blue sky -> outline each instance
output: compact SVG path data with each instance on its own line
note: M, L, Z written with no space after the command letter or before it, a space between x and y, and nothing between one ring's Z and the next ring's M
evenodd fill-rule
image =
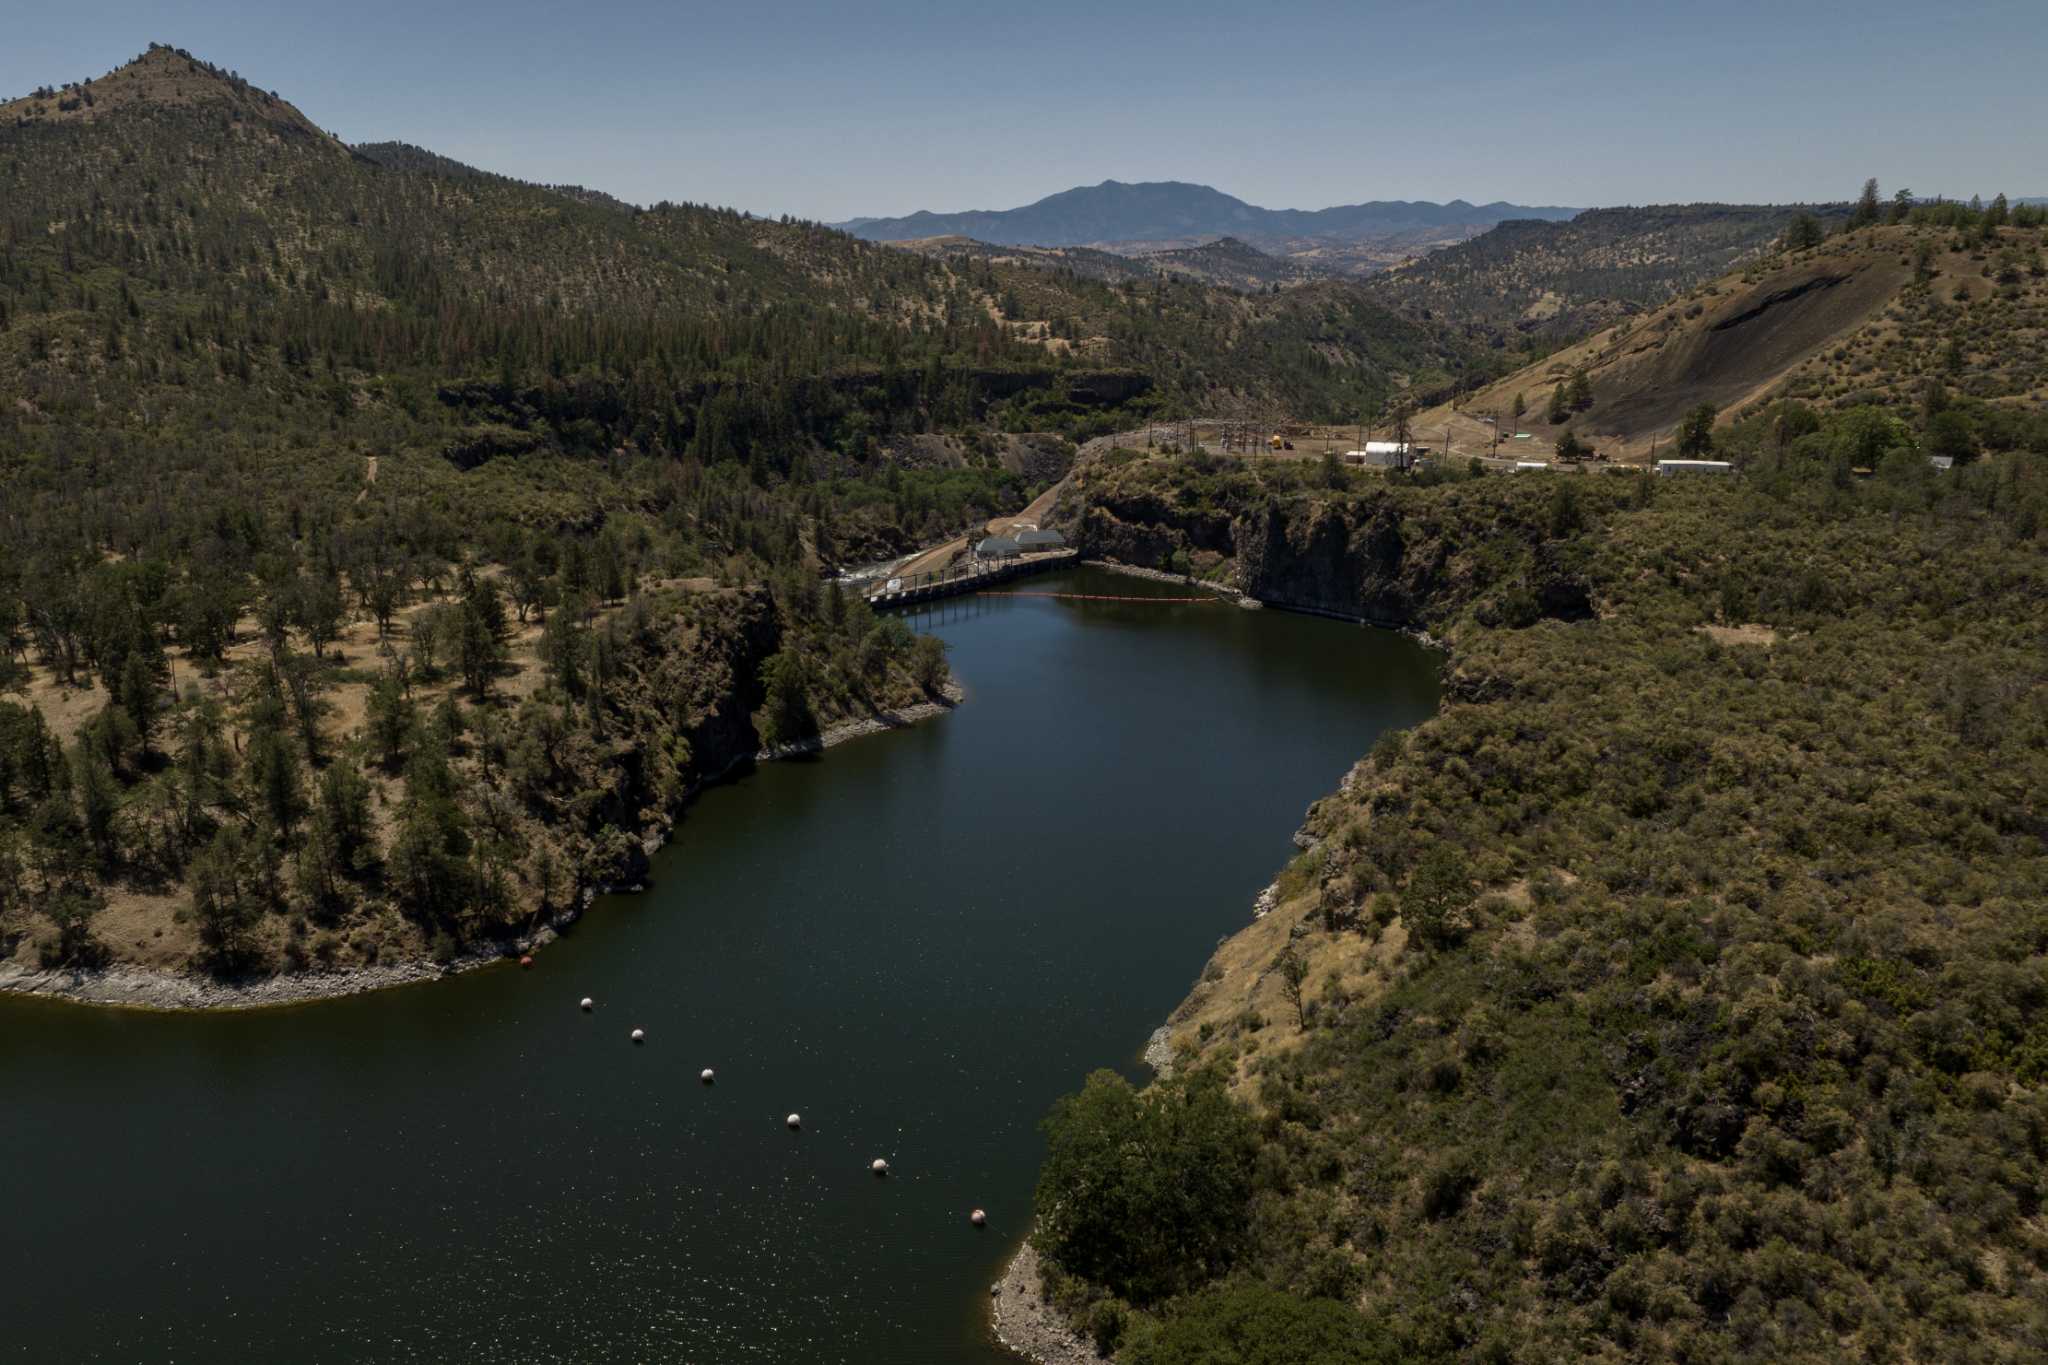
M587 184L642 203L668 197L825 219L932 209L1005 208L1102 178L1199 180L1269 207L1316 207L1376 198L1469 199L1583 205L1672 201L1849 198L1867 174L1926 193L2048 194L2048 5L2044 0L1673 2L1451 0L1404 4L1170 0L969 4L906 0L859 3L464 0L363 0L324 6L244 0L89 0L0 18L0 97L102 73L157 41L183 47L281 94L349 141L400 139L525 179Z

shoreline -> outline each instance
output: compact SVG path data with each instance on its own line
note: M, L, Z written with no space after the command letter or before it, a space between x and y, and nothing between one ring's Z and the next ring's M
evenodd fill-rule
M1180 586L1206 590L1248 609L1257 609L1266 605L1257 599L1248 596L1239 588L1151 568L1127 564L1117 560L1098 558L1083 558L1077 561L1079 565L1121 575Z
M1095 1365L1103 1359L1090 1342L1074 1330L1067 1320L1040 1297L1038 1256L1027 1236L1004 1263L998 1280L990 1286L990 1331L997 1344L1028 1365ZM1178 1062L1171 1035L1185 1001L1147 1037L1139 1059L1161 1080L1170 1079ZM1253 906L1252 923L1270 911L1277 883L1262 891ZM1198 978L1189 999L1204 988Z
M1391 631L1407 636L1428 649L1448 654L1451 646L1420 626L1316 606L1261 599L1250 595L1240 588L1109 559L1084 557L1076 562L1080 565L1122 575L1206 590L1232 601L1243 609L1268 609L1312 616Z
M373 964L336 971L285 973L245 983L220 982L201 975L121 965L85 970L0 964L0 994L81 1006L156 1012L239 1011L311 1004L375 991L435 981L511 959L555 941L601 895L644 891L643 883L581 887L568 906L525 935L480 946L444 962L422 959ZM740 756L691 791L687 800L752 764L814 756L843 743L904 728L951 712L965 700L965 691L955 679L942 688L943 698L840 723L807 740ZM650 857L668 842L674 821L648 834L643 845Z
M1103 1357L1040 1297L1038 1256L1026 1239L1004 1264L1000 1278L991 1288L991 1331L997 1343L1017 1358L1033 1365L1092 1365ZM1131 577L1205 589L1248 610L1265 607L1323 617L1374 628L1394 630L1435 651L1448 655L1450 646L1420 627L1379 621L1326 609L1264 602L1233 587L1106 559L1084 558L1082 565ZM1146 1040L1140 1058L1161 1080L1170 1076L1177 1062L1171 1032L1180 1012L1203 987L1199 979L1190 995ZM1254 900L1249 921L1255 924L1274 908L1278 882L1266 886ZM1348 787L1355 777L1355 770L1347 772L1339 788ZM1305 833L1297 830L1295 842L1301 846Z
M998 1281L991 1286L991 1331L997 1343L1017 1358L1032 1365L1091 1365L1103 1359L1039 1293L1039 1260L1027 1237L1005 1263ZM1198 977L1189 994L1147 1038L1138 1058L1161 1080L1170 1079L1179 1061L1172 1037L1174 1026L1184 1018L1183 1011L1205 991L1205 982ZM1275 908L1278 881L1265 887L1254 900L1249 923L1256 923ZM1139 576L1149 576L1158 571L1141 571ZM1347 772L1345 786L1353 779Z
M1077 1334L1040 1298L1038 1256L1026 1238L1005 1264L1000 1278L991 1288L991 1331L997 1343L1017 1358L1038 1365L1094 1365L1102 1359L1091 1343Z

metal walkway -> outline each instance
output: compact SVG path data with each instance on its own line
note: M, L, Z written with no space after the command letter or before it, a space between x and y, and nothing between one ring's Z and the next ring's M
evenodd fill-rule
M1070 548L996 561L967 561L938 570L883 580L865 593L867 603L876 608L909 604L978 591L996 583L1069 564L1078 557L1078 551Z

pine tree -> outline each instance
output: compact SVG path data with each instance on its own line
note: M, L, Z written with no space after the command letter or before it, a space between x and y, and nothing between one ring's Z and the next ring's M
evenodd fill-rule
M299 580L293 604L293 618L313 650L316 659L323 657L324 647L339 635L346 612L340 581L331 573L318 573Z
M120 787L104 758L81 738L74 747L72 768L79 813L85 834L102 863L111 862L116 855L114 827L121 797Z
M1824 231L1818 219L1812 213L1802 212L1795 215L1788 225L1783 241L1785 248L1792 251L1804 250L1820 245L1824 238Z
M375 846L374 828L370 805L371 785L355 764L344 758L334 763L322 776L316 810L318 817L332 834L342 867L353 874L374 862Z
M193 910L204 955L217 971L233 971L244 967L254 954L254 933L265 909L249 870L252 863L262 859L236 825L225 826L191 863L190 878Z
M542 662L554 684L573 699L582 695L584 676L583 662L586 651L585 633L579 623L582 612L580 599L564 599L560 609L549 616L543 627L539 647Z
M266 676L263 691L250 714L244 776L252 807L282 836L289 836L304 812L304 798L298 755L285 738L286 710L274 671Z
M509 631L502 600L494 584L480 577L472 579L463 597L458 618L456 645L457 665L473 695L485 696L492 678L503 663Z
M1677 445L1680 456L1688 458L1701 458L1712 454L1714 443L1713 431L1718 412L1714 404L1704 403L1689 410L1681 420L1677 437Z
M395 669L386 669L372 686L366 705L366 727L372 750L386 768L395 768L404 757L406 746L417 722L417 709Z
M1995 196L1990 205L1985 209L1983 221L1984 236L1988 239L1995 237L1997 229L2007 225L2010 220L2010 211L2007 197L2001 192Z
M762 675L766 697L759 726L763 742L771 747L792 743L817 733L817 721L809 699L809 670L800 656L786 649L764 661Z
M188 708L180 721L176 769L179 792L179 831L181 840L188 849L211 837L215 827L210 809L221 800L230 759L221 741L223 723L218 704L207 698Z
M120 704L133 723L142 753L148 754L151 733L157 717L159 684L155 671L141 652L130 652L123 666L118 693Z

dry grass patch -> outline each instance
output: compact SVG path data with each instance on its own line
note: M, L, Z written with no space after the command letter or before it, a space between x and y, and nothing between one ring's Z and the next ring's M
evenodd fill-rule
M1176 1056L1231 1057L1232 1089L1249 1102L1257 1097L1251 1084L1253 1059L1299 1048L1315 1025L1314 1009L1334 988L1354 1003L1375 998L1384 990L1388 970L1404 951L1408 935L1398 921L1380 932L1296 933L1319 917L1316 895L1307 895L1288 900L1220 944L1206 965L1198 985L1168 1021L1168 1046ZM1303 965L1301 995L1309 1016L1305 1030L1281 965L1291 949Z
M1773 627L1757 623L1749 623L1735 626L1703 625L1696 628L1698 632L1707 636L1723 646L1759 646L1768 648L1778 642L1778 633Z

